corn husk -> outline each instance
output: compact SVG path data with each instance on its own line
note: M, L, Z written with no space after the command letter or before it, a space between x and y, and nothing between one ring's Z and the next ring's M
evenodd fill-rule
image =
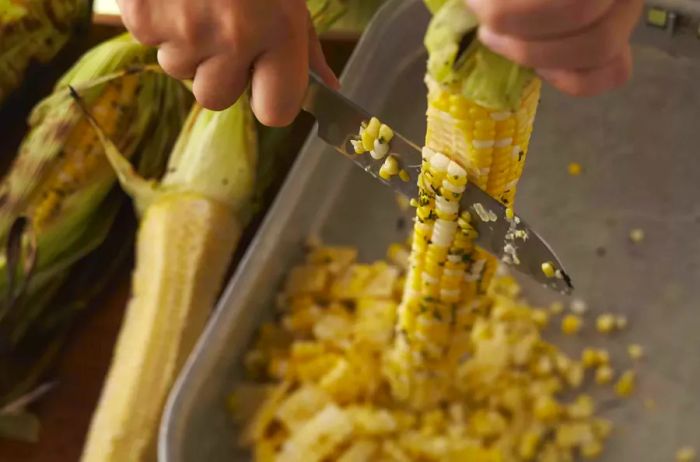
M70 94L69 85L81 90L88 106L99 103L102 94L114 83L126 78L138 79L138 91L134 97L121 103L129 107L126 118L114 133L115 140L126 155L135 160L138 171L146 177L159 176L164 170L169 151L182 124L192 100L188 92L177 82L158 72L150 72L148 66L155 64L155 52L124 35L104 43L90 51L59 81L53 93L37 105L30 117L30 127L12 167L0 185L0 240L4 247L0 254L0 417L3 406L15 402L30 393L45 376L74 318L110 277L128 252L132 236L129 229L121 230L120 235L108 240L117 216L126 214L124 195L114 189L116 178L96 139L91 154L97 161L94 168L85 170L75 187L65 190L57 207L37 225L38 206L52 182L67 166L66 146L74 131L91 131ZM75 280L81 280L94 290L74 291ZM95 253L108 259L96 264Z

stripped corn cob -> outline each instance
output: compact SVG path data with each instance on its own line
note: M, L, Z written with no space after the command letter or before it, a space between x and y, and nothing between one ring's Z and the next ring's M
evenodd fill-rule
M460 0L448 0L438 9L426 37L426 44L431 54L427 76L428 100L426 142L424 149L409 269L403 298L399 311L396 343L387 373L391 380L395 395L420 408L430 407L449 396L458 362L465 353L465 336L473 321L473 313L488 307L480 306L476 295L485 293L499 263L496 259L474 245L475 233L471 220L491 220L489 213L475 204L475 214L460 210L460 198L467 182L472 182L506 205L512 205L518 180L522 172L539 96L540 82L527 71L521 71L522 77L512 80L513 88L499 89L498 73L518 71L517 66L490 52L475 39L459 58L457 54L459 41L477 25Z
M142 216L137 241L137 265L133 275L133 292L99 404L95 413L82 458L83 461L143 461L155 459L155 443L160 416L170 387L202 330L216 298L232 255L247 219L254 186L257 152L253 120L248 101L244 95L234 107L221 112L210 112L197 106L193 109L171 157L167 172L160 184L153 184L135 175L128 162L91 119L124 188L132 195Z

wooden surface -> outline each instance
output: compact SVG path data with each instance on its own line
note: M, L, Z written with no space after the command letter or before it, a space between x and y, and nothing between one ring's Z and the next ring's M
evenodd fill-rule
M39 415L42 422L41 438L39 444L29 444L0 440L0 462L74 462L78 460L92 412L96 404L107 369L129 292L131 268L127 265L76 323L55 370L50 377L58 382L56 388L31 409ZM25 130L24 121L30 109L51 87L51 81L58 77L85 48L113 35L121 30L105 25L93 28L89 39L65 52L53 68L33 71L44 73L43 78L32 81L31 88L23 88L0 113L0 123L4 124L7 136L0 142L0 169L8 163ZM284 149L282 174L286 172L306 137L312 122L308 116L301 116L295 124ZM339 73L354 47L354 42L336 39L324 42L330 65ZM252 224L242 241L243 246L248 243L260 221L259 216ZM272 183L273 192L280 186L283 174Z

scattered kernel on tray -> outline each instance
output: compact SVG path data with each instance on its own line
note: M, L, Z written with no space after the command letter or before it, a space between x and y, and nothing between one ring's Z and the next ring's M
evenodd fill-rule
M556 302L551 303L549 309L552 314L557 315L561 314L564 310L564 306L562 302L558 301L554 301Z
M613 369L607 364L603 364L598 367L595 372L595 379L596 383L602 385L610 383L613 379L614 373Z
M616 325L616 319L614 315L607 313L599 315L596 319L596 329L601 333L606 334L611 333L615 329Z
M567 168L569 175L573 176L577 176L581 174L582 170L582 167L580 163L574 162L570 162Z
M638 344L630 344L627 349L629 357L633 360L637 360L641 359L644 355L644 351L642 346Z
M686 446L679 449L676 453L676 462L692 462L696 460L696 453L695 449L689 446Z
M630 231L629 236L630 240L635 244L639 244L644 240L645 236L644 230L639 228L635 228Z
M582 329L583 320L578 315L572 314L568 314L561 320L561 328L562 332L568 335L572 335L577 333Z
M623 373L620 377L615 385L615 392L618 396L623 397L628 397L634 392L636 380L636 373L632 370L628 370Z
M588 308L586 302L581 299L575 298L577 299L573 299L570 305L570 309L573 313L578 315L582 315L587 312Z

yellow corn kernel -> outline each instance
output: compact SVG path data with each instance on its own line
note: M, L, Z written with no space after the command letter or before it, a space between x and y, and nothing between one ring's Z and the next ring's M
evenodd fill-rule
M552 262L545 262L541 264L541 268L544 275L548 278L553 278L555 275L555 268Z
M408 172L404 169L401 169L399 172L399 177L402 181L406 182L410 181L410 176Z
M365 127L365 132L371 137L373 141L379 137L379 132L381 127L381 123L376 117L372 117L369 122L366 128Z
M644 239L645 235L644 230L639 228L635 228L630 231L629 237L632 242L636 244L640 244Z
M351 140L351 143L353 147L355 154L362 154L366 152L364 148L363 142L361 138L356 140Z
M588 418L592 416L594 411L594 402L591 396L586 394L582 394L577 397L575 401L567 407L567 413L570 417L580 419L584 418Z
M367 129L361 131L360 135L363 152L367 152L371 151L374 147L374 140L375 140ZM356 151L357 153L357 148Z
M534 406L534 414L537 419L542 421L549 422L556 420L559 416L561 412L561 406L554 398L548 395L537 397Z
M379 138L383 140L384 142L388 143L393 139L394 135L394 133L392 129L388 126L384 124L381 124L379 130L378 134Z
M564 306L562 302L558 301L554 301L550 306L549 309L552 314L557 315L561 314L564 310Z
M546 327L549 321L549 317L548 313L544 310L540 309L533 309L531 313L532 320L536 323L539 328L543 328Z
M587 368L591 368L599 365L599 357L596 349L590 348L586 348L582 351L581 358L582 364Z
M573 299L570 305L570 309L574 314L581 315L585 314L585 313L588 309L586 302L581 299Z
M379 171L379 175L383 180L388 180L399 173L399 166L397 158L391 155L386 158Z
M582 165L576 162L570 162L567 168L569 175L573 176L577 176L581 174L582 170Z
M676 462L692 462L696 460L696 453L695 449L689 446L685 446L677 450L675 456Z
M614 373L613 369L608 365L601 365L596 369L595 374L595 382L601 385L610 383L613 379Z
M634 392L636 380L636 373L632 370L627 370L621 375L619 379L615 385L615 392L618 396L623 397L628 397Z
M507 207L505 213L506 218L509 220L513 220L514 216L514 211L512 207Z
M615 329L616 325L616 319L614 315L608 313L602 314L597 317L596 322L596 329L601 333L606 334L610 333Z
M518 449L518 455L523 459L527 461L534 459L537 454L537 450L541 440L541 435L537 432L531 431L527 431L522 437L519 444Z
M627 348L628 353L629 357L633 360L640 360L644 355L644 351L642 346L638 344L630 344Z
M596 351L598 358L598 360L599 364L603 364L608 365L610 362L610 356L607 350L601 349L597 349Z
M592 423L592 428L594 433L597 438L604 439L608 437L612 433L613 427L612 422L606 419L600 418L595 418Z
M588 459L595 459L599 457L602 453L603 447L601 442L597 440L590 440L585 443L580 447L580 451L583 458Z
M577 333L581 330L583 322L581 318L574 314L567 314L562 320L561 324L561 328L562 332L568 335L573 335Z

